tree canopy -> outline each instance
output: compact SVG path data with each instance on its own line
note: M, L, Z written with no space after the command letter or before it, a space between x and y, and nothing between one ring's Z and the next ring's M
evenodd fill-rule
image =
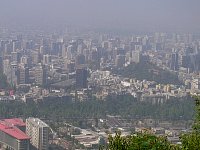
M42 117L49 119L53 119L57 120L65 118L105 118L106 115L119 115L123 118L133 118L138 119L149 118L161 120L169 120L173 121L182 120L191 120L193 116L193 110L194 108L192 100L190 97L182 99L177 98L171 99L165 103L161 104L153 104L150 102L142 102L131 96L126 95L116 96L115 97L109 96L105 101L94 99L89 101L79 102L80 101L75 102L65 99L58 100L54 99L49 99L45 102L31 103L25 103L18 101L7 103L0 102L0 117L4 118L13 117L13 116L26 118L31 116L36 117Z
M130 64L129 66L119 69L115 69L111 71L115 74L122 75L123 77L134 78L138 79L139 80L143 80L145 79L149 81L156 81L157 83L166 84L175 84L179 85L183 83L178 79L178 75L169 71L162 69L151 63L143 62L142 62L135 64Z
M147 132L145 133L136 133L132 135L124 137L121 136L120 133L116 133L115 137L109 136L109 143L107 148L105 149L112 150L199 150L200 148L200 97L195 96L194 99L195 99L196 109L196 114L192 128L191 132L183 133L180 137L181 145L176 145L169 142L166 137L162 136L157 136Z

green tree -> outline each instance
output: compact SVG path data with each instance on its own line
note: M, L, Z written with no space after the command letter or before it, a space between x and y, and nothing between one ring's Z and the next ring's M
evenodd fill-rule
M196 96L193 96L194 100L195 98L196 112L195 119L192 127L192 131L188 133L183 134L181 135L182 149L185 150L199 150L200 148L200 97Z
M134 78L139 79L137 80L142 80L147 79L145 80L156 81L157 83L168 84L175 84L179 85L183 84L178 78L178 77L177 73L171 72L158 67L158 66L149 62L142 62L135 64L131 64L126 67L122 68L115 68L112 70L111 71L115 74L121 75L125 77Z
M174 145L169 142L166 137L162 136L157 137L157 136L154 135L147 132L145 133L137 133L130 136L122 137L120 133L116 133L115 137L109 136L109 144L107 149L110 150L178 150L182 149L177 145Z
M120 133L116 133L115 137L109 136L109 144L107 148L109 150L200 150L200 97L194 96L196 97L192 97L195 99L196 109L196 113L194 122L192 127L192 131L181 135L180 139L182 143L182 145L176 145L172 144L168 141L166 137L153 135L154 134L149 134L148 132L144 133L137 133L129 136L123 137L122 137Z

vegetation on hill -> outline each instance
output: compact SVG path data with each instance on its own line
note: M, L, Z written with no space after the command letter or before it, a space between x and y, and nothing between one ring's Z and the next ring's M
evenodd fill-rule
M44 102L34 103L35 102L24 104L26 103L16 101L14 102L6 103L0 102L0 118L19 117L24 117L24 118L32 116L35 117L48 118L54 120L60 120L64 118L105 118L106 115L120 115L126 118L150 118L155 119L176 121L179 120L191 120L193 116L193 111L194 106L191 98L189 97L184 99L176 98L170 100L165 103L161 104L153 104L149 102L143 102L137 101L134 97L126 95L120 96L109 96L105 101L95 100L88 101L82 102L73 102L69 100L64 100L66 99L60 100L50 99Z
M175 84L179 85L183 83L178 79L178 75L169 71L165 70L162 69L151 63L147 62L142 62L140 63L135 64L131 64L128 66L120 69L116 69L116 67L112 72L115 74L121 75L124 77L135 78L139 80L143 80L145 79L149 81L156 81L157 83L166 84Z

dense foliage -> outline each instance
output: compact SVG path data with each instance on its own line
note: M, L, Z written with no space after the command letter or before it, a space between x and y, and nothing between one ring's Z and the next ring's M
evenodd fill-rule
M114 68L113 73L124 76L124 77L135 78L139 80L143 80L145 79L149 81L156 81L157 83L166 84L177 84L177 85L181 84L181 83L178 78L178 75L169 71L165 70L162 69L153 64L145 62L141 62L141 63L134 64L130 64L130 65L121 69L115 69Z
M112 150L160 150L199 150L200 148L200 97L194 97L194 98L196 102L196 113L195 120L193 124L193 128L192 128L191 132L186 133L181 135L180 137L181 145L174 145L169 142L166 137L160 136L156 136L149 133L137 133L133 135L129 136L123 137L118 133L113 137L111 135L109 138L109 144L107 148L107 149Z
M1 72L0 73L0 89L4 89L8 87L10 85L8 85L6 76Z
M177 150L182 149L177 145L172 145L169 141L168 142L166 137L161 137L163 136L158 137L149 133L136 133L136 134L125 137L123 137L119 134L121 133L116 133L115 137L109 136L109 144L107 149L112 150Z
M127 118L152 118L166 120L191 120L193 113L194 108L193 103L190 97L183 99L172 99L162 104L153 104L149 102L142 102L138 101L131 96L123 95L121 96L109 96L105 101L95 100L88 101L82 102L73 102L69 100L52 100L50 99L44 102L34 103L35 102L24 104L26 103L16 101L8 103L0 103L0 117L4 118L15 117L24 117L24 118L32 116L52 119L57 120L67 118L105 118L106 114L113 115L120 115Z
M181 137L181 139L183 147L184 150L199 150L200 148L200 97L195 96L194 98L196 103L196 110L194 123L192 129L193 130L189 133L183 134Z

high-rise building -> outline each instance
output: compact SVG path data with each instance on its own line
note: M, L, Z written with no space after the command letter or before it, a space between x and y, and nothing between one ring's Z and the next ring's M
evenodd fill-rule
M88 74L87 68L83 67L79 67L81 68L77 68L76 71L76 87L79 88L87 88L88 82L87 80Z
M181 67L188 68L190 67L190 57L187 55L181 55L180 59L180 63Z
M26 67L30 67L31 65L31 61L30 57L29 57L25 55L21 57L20 63L24 64Z
M140 51L140 53L143 49L143 46L141 45L135 45L135 51Z
M19 78L18 73L18 65L16 63L12 63L10 66L10 72L7 76L9 82L10 81L11 84L13 85L17 85L18 83L18 76Z
M76 56L76 61L75 59L76 66L85 64L85 56L81 54L80 54Z
M125 55L117 55L115 61L115 65L120 68L124 66L125 64Z
M132 54L132 62L137 63L139 63L141 60L141 52L139 51L133 51Z
M7 76L10 72L10 63L9 59L5 59L4 61L3 59L3 73Z
M4 54L7 55L11 54L12 50L12 44L10 43L6 43L5 45Z
M66 58L65 61L65 68L68 72L69 73L75 72L75 62L72 61L68 61Z
M67 48L66 57L70 60L74 58L75 58L75 52L76 50L74 46L73 45L69 45Z
M31 41L27 41L25 45L25 48L28 49L34 49L34 41L30 40Z
M62 50L61 55L64 59L65 58L67 54L67 49L65 44L62 45Z
M21 42L16 40L12 41L12 51L15 52L17 52L15 51L21 49Z
M51 62L51 55L46 54L48 55L43 55L43 64L45 65L46 64L50 64Z
M45 85L46 83L46 73L47 75L46 70L44 67L44 65L43 67L40 63L35 69L35 81L37 85Z
M200 54L191 54L189 55L190 57L190 68L194 70L195 71L199 71L200 69L200 61L199 57L200 59Z
M51 53L49 54L53 55L57 55L61 54L62 48L62 42L55 42L51 44Z
M0 56L0 70L3 70L3 58L4 57Z
M18 84L28 84L29 82L29 68L25 67L24 65L20 65L18 69L18 76L19 74L18 80Z
M49 126L45 123L39 119L37 118L30 118L26 119L26 134L31 137L30 142L33 147L34 148L38 150L48 150L49 144L48 145L49 139Z
M38 51L31 51L31 55L32 63L34 64L38 64L40 61L40 55Z
M199 90L200 88L200 79L198 78L192 80L191 89L194 90Z
M11 55L11 62L14 62L19 63L20 61L20 53L18 52L12 52Z
M178 53L175 52L171 54L171 58L170 67L171 70L177 71L179 67L178 62Z

